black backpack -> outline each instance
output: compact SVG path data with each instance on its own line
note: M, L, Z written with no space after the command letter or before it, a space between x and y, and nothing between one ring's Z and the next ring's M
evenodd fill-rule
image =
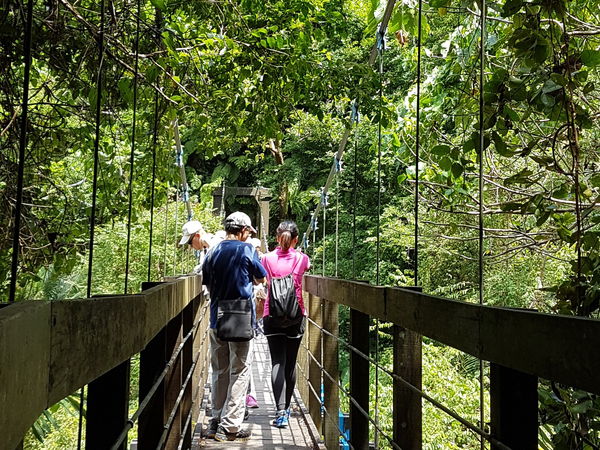
M269 316L271 321L275 321L279 327L287 327L298 323L304 318L297 298L293 275L295 268L302 256L296 258L291 273L283 277L271 277L269 284Z

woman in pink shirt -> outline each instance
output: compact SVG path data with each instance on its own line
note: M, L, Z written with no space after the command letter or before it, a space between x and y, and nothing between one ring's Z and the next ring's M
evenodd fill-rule
M283 324L275 317L269 316L269 297L265 302L263 323L264 333L267 338L271 357L272 367L271 380L278 414L272 424L280 428L287 427L289 420L289 408L296 381L296 360L302 337L304 333L307 314L302 296L302 276L310 267L310 261L307 255L295 250L298 240L298 227L293 221L284 221L277 227L277 240L279 245L275 250L264 255L262 263L267 273L267 280L269 287L273 277L284 277L292 273L297 300L302 314L298 322L291 324Z

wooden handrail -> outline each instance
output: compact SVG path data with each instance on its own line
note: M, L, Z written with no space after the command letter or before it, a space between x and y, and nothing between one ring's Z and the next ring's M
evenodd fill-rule
M405 289L373 286L363 283L309 275L304 277L304 289L309 293L323 299L348 306L376 318L406 328L482 359L519 371L598 394L600 393L600 320L569 316L547 314L524 310L485 306L447 299Z
M162 284L137 295L115 296L87 299L52 301L23 301L0 309L0 434L4 448L15 448L36 419L47 408L141 351L160 331L192 301L202 294L201 276L189 276Z

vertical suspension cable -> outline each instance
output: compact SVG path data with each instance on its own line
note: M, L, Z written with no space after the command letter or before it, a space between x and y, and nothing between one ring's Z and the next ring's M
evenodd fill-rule
M384 31L379 30L377 36L377 45L379 57L379 109L378 132L377 165L377 188L378 192L377 199L377 221L376 232L377 236L376 245L376 284L380 286L380 244L381 222L381 173L382 167L381 163L382 145L382 122L381 117L383 109L383 76L384 64L385 36ZM375 318L375 360L377 363L375 367L375 422L378 426L379 408L379 320ZM379 434L376 426L374 434L375 448L378 448L379 438Z
M166 195L165 215L164 238L163 258L162 273L162 277L165 278L167 271L167 257L168 249L167 251L168 233L169 203L170 191L170 187L169 183L167 184Z
M159 108L159 101L158 92L155 92L154 107L154 121L152 147L152 170L151 193L150 219L149 242L147 277L148 283L151 279L152 252L153 248L153 226L154 218L155 196L156 168L157 160L156 162L157 140L158 136L159 116L158 112Z
M179 228L178 216L179 204L179 190L177 186L176 185L175 192L175 232L176 234ZM177 270L176 266L177 262L177 245L175 245L173 249L173 271L172 275L175 276Z
M105 1L100 0L100 26L98 36L98 71L96 81L96 99L95 122L95 134L93 156L94 161L93 168L92 195L92 203L90 215L89 248L87 278L86 297L90 299L91 295L93 268L93 257L95 234L95 227L97 207L98 174L99 170L99 148L101 117L104 51L105 17ZM85 395L85 385L80 391L79 419L78 424L78 436L77 449L81 450L83 414Z
M356 280L356 226L357 194L357 170L358 166L357 164L358 142L358 131L359 117L357 103L359 103L355 100L352 107L352 119L355 123L355 136L353 162L354 169L353 178L353 205L352 212L353 210L352 227L352 279Z
M27 145L27 128L29 96L29 86L31 67L32 34L33 14L33 0L29 0L27 6L27 11L25 20L24 45L24 72L21 123L19 149L19 155L15 212L14 222L10 285L9 290L9 303L15 302L16 286L18 271L18 260L20 249L20 240L21 212L23 199L24 179L25 153Z
M335 277L338 277L338 267L339 245L339 172L336 178L336 214L335 237Z
M326 253L326 219L327 199L324 190L322 194L323 210L323 234L322 243L323 247L322 254L322 276L325 276Z
M480 23L480 44L479 101L479 131L480 135L479 150L479 214L478 233L479 251L478 260L479 304L484 305L484 220L483 216L484 192L484 133L485 129L484 124L484 96L485 80L484 76L485 64L486 24L486 0L481 0ZM480 359L479 364L480 399L480 428L484 426L485 419L484 406L484 361ZM480 446L482 450L485 448L485 440L480 436Z
M418 247L419 225L419 174L420 152L420 107L421 85L421 70L422 26L422 0L419 0L418 7L418 25L417 48L417 82L416 115L416 130L415 153L415 180L414 219L415 223L414 228L414 277L414 285L418 287Z
M132 208L133 200L133 188L134 166L136 131L136 118L137 114L138 88L139 51L140 17L140 0L137 0L136 35L135 36L135 57L134 74L133 97L133 111L132 126L131 143L130 160L129 183L128 213L127 224L127 233L126 256L125 271L124 294L128 294L129 267L130 263L131 229Z

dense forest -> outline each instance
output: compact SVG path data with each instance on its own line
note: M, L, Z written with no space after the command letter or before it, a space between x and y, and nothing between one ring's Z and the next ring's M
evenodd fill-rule
M205 0L186 2L171 0L3 0L0 13L0 300L60 299L139 290L142 281L191 271L194 255L176 247L179 230L187 217L178 164L185 167L194 214L210 232L220 228L219 213L212 210L212 191L223 186L263 186L272 189L271 230L282 217L296 220L302 230L313 229L304 244L313 262L313 273L396 286L420 285L425 292L463 301L598 318L600 314L600 20L597 0L404 0L396 2L385 36L376 34L387 4L385 0ZM589 393L542 381L539 388L541 449L591 449L600 447L600 401ZM484 421L488 421L487 368L471 357L426 339L423 348L424 390L474 423L480 420L480 389L484 390ZM26 448L72 448L77 434L77 397L62 401L39 419L26 442ZM480 448L478 438L448 416L424 402L424 448ZM379 359L391 365L390 330L382 323L371 330ZM226 208L256 211L252 199L228 196ZM382 380L378 408L389 409L391 381ZM346 130L351 130L341 165L333 160ZM31 17L31 65L27 60L25 29ZM180 132L184 159L176 159L174 130ZM321 192L333 165L337 173L327 196ZM310 217L320 201L325 207L314 222ZM342 355L342 379L347 380L347 357ZM18 190L20 165L24 169L22 197ZM391 414L380 415L385 427L391 427ZM374 46L379 48L373 65L368 62Z

